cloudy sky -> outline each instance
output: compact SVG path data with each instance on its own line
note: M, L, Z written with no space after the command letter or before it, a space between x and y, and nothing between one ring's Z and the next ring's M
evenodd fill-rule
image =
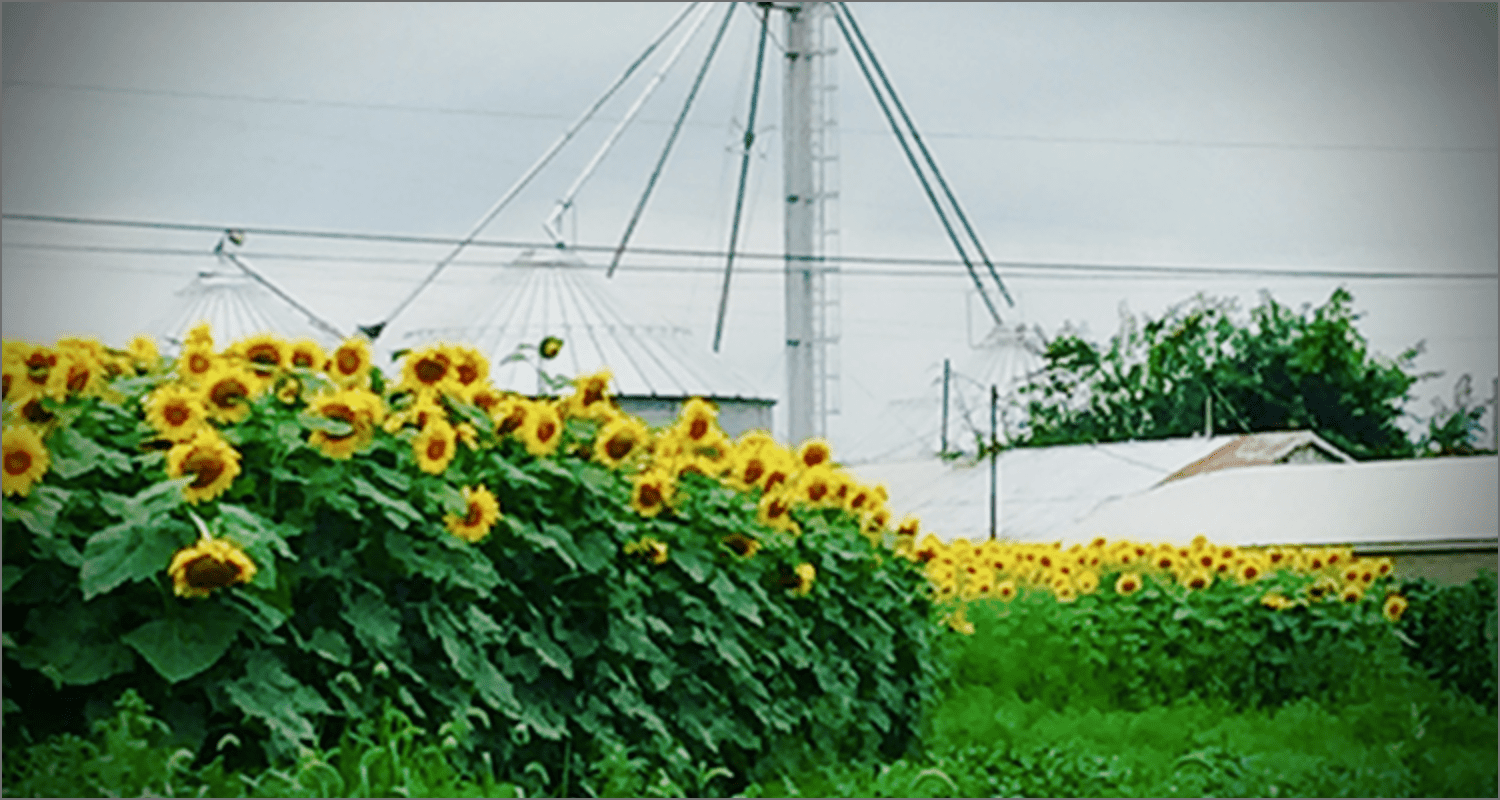
M1467 371L1484 399L1500 366L1500 221L1494 4L850 4L852 10L1019 303L1007 316L1051 333L1070 320L1101 339L1116 331L1120 305L1151 316L1197 292L1236 297L1248 309L1263 289L1294 308L1348 286L1374 350L1390 355L1425 339L1420 368L1446 370L1408 408L1421 415ZM460 237L683 8L680 3L332 4L6 4L0 17L4 336L44 341L79 332L118 342L150 326L197 271L214 268L214 233L30 222L10 214L441 237ZM842 412L830 425L836 450L850 460L937 444L936 378L945 357L970 365L984 329L968 278L951 264L882 275L852 269L842 279ZM757 31L753 12L740 8L634 242L643 246L720 251L727 242ZM955 255L845 47L838 60L840 253L951 261ZM343 330L388 314L447 248L258 234L246 241L245 257ZM579 197L567 229L580 244L613 245L628 219L722 12L716 10ZM781 278L772 271L736 275L721 358L775 397L783 386ZM722 259L634 257L614 279L621 293L711 341ZM660 61L660 53L482 234L506 242L543 242L542 221ZM771 57L761 98L742 249L773 254L781 247L780 60ZM392 329L442 317L448 298L470 298L516 250L473 248ZM1051 264L1415 273L1414 278L1061 272ZM773 14L771 56L779 55L785 20Z

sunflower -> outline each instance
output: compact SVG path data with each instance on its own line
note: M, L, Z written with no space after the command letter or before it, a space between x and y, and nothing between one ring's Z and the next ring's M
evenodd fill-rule
M747 558L754 555L760 548L759 540L742 533L736 532L721 538L722 543L741 557Z
M21 396L23 391L22 387L26 382L25 368L23 364L6 361L0 368L0 400L7 402L12 402ZM12 389L16 389L16 396L12 396Z
M285 342L273 334L263 333L247 337L234 345L232 352L237 356L247 362L251 371L262 378L268 377L289 363L290 350Z
M802 562L794 568L790 587L793 593L798 596L805 596L810 593L816 577L816 568L808 562Z
M141 373L152 372L159 368L161 361L161 357L155 341L151 336L143 334L134 337L127 343L126 348L128 356L137 372Z
M1267 592L1259 601L1264 606L1273 610L1282 610L1295 604L1278 591Z
M455 355L449 345L437 344L407 353L403 364L402 377L397 389L433 395L459 392L460 386L454 367Z
M1009 601L1015 598L1017 591L1017 587L1014 580L1007 579L998 583L994 589L994 596L1004 601Z
M379 422L382 405L380 397L364 389L344 389L319 395L312 400L309 410L316 415L346 424L350 430L342 433L319 429L311 431L307 443L330 458L344 461L373 442L375 425Z
M481 410L492 418L506 398L506 394L488 383L481 383L476 385L464 398L467 402Z
M191 474L195 479L188 485L183 487L184 499L191 503L213 499L227 490L233 480L240 472L240 455L211 428L201 426L191 440L174 445L167 454L167 475L174 479Z
M286 362L287 366L293 369L320 370L328 361L328 357L320 345L315 341L309 338L301 338L290 343Z
M542 457L555 452L562 438L563 421L557 409L551 402L536 402L533 406L525 425L521 428L519 434L527 449L533 456Z
M214 590L248 582L256 575L257 567L243 550L228 540L208 538L178 551L171 560L168 570L176 595L189 598L208 597Z
M1241 561L1234 566L1234 576L1241 585L1248 585L1264 577L1266 570L1264 564L1257 558L1248 558Z
M1187 588L1194 590L1207 589L1213 582L1213 572L1201 569L1192 569L1183 572L1179 578L1180 583Z
M63 391L68 395L81 396L100 396L106 387L106 366L104 360L107 354L99 343L92 341L67 340L59 343L59 362L56 370L62 378Z
M66 371L58 369L59 353L50 347L26 345L19 362L23 369L20 387L12 387L18 398L34 398L46 396L61 400L65 395Z
M915 560L921 563L929 563L940 557L946 546L933 534L929 533L918 543L913 553Z
M1398 622L1403 613L1408 607L1408 602L1401 594L1391 594L1386 597L1382 607L1382 615L1390 622Z
M147 420L162 438L178 442L185 441L192 438L200 427L207 424L207 410L201 393L181 385L165 384L148 395L145 402Z
M214 346L210 323L205 320L199 322L188 331L184 339L184 347L190 348L194 347L207 349L211 351Z
M471 424L467 422L461 422L454 426L457 437L465 446L472 450L477 450L479 446L478 430Z
M652 537L646 536L637 541L628 542L623 549L626 554L637 556L655 565L660 565L668 559L668 545Z
M1071 583L1065 583L1056 586L1053 590L1053 594L1058 602L1066 603L1070 603L1076 600L1078 595L1077 591Z
M782 491L767 491L762 495L757 507L757 519L763 526L789 533L796 533L800 530L790 516L792 500L790 492Z
M797 481L793 490L797 499L815 506L821 506L828 505L832 498L832 471L825 465L821 465L802 472Z
M330 357L325 369L330 378L336 383L346 388L366 385L368 381L373 365L372 355L369 343L364 338L352 337L340 344Z
M451 515L445 516L445 525L452 534L471 543L477 543L487 535L500 516L500 508L497 500L484 486L472 487L462 488L462 494L467 506L466 514L462 517Z
M575 392L562 402L562 411L571 418L600 420L613 406L608 393L609 384L613 377L611 370L603 369L593 374L578 377L573 382Z
M420 469L425 472L436 475L442 474L455 456L457 434L452 425L444 419L433 418L420 432L413 441L413 450Z
M632 487L630 505L642 517L654 517L666 507L674 492L674 488L670 474L660 469L653 468L631 477Z
M460 394L466 397L487 383L489 377L490 363L480 351L470 346L461 344L450 346L450 353L453 359L453 376L459 387Z
M50 455L40 436L28 426L6 427L3 433L3 477L3 495L27 496L33 485L41 479L50 466Z
M641 422L631 416L619 415L601 428L595 439L594 458L610 468L617 468L633 454L642 451L649 440L649 433Z
M1116 594L1121 595L1131 595L1142 587L1142 580L1139 574L1132 572L1125 572L1120 574L1114 586Z
M812 438L803 442L796 451L796 459L799 469L812 468L830 461L831 457L831 450L827 441L822 438Z
M1097 574L1091 570L1080 571L1074 578L1073 584L1080 594L1091 594L1098 589L1099 583L1099 578Z
M560 352L563 346L563 340L555 336L546 336L540 343L538 347L538 351L541 357L548 360L554 359Z
M273 396L280 402L286 405L293 405L301 398L302 390L302 381L291 374L283 374L275 380L272 390Z
M1345 603L1356 603L1363 599L1364 593L1364 587L1357 583L1344 585L1339 592L1339 599Z
M492 415L495 422L495 434L500 437L511 433L520 436L519 432L525 425L527 420L531 415L532 402L527 398L519 396L512 396L501 402Z
M703 444L710 441L717 427L717 409L712 405L700 397L694 397L685 402L679 413L675 427L685 439L695 445Z
M743 439L736 446L730 458L731 463L726 475L726 482L739 491L747 491L759 485L769 472L769 465L766 451L760 446L747 446Z
M227 364L223 364L202 378L200 392L210 418L225 423L237 423L242 421L250 414L250 400L258 393L261 385L254 374L245 369Z
M179 375L189 384L197 385L218 366L218 360L210 347L191 345L184 347L176 366Z

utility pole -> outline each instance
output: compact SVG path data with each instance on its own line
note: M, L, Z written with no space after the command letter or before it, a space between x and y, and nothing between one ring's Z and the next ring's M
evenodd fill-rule
M783 122L784 197L785 303L788 438L794 444L823 433L819 429L814 400L815 335L813 318L814 270L820 266L815 259L816 198L813 177L813 127L812 112L815 2L787 6L786 53Z

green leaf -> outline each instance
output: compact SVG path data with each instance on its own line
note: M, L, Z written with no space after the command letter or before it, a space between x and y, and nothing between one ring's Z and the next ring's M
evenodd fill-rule
M336 631L320 627L315 629L308 641L306 649L342 666L350 666L352 659L352 650L346 639Z
M409 676L421 683L426 681L410 666L411 658L410 651L402 637L401 615L374 592L367 590L356 591L346 589L344 593L344 606L340 613L341 617L352 626L355 638L373 655L387 659Z
M423 541L397 531L387 530L384 542L387 552L412 573L424 576L437 583L454 585L479 591L487 591L500 584L501 579L493 564L481 551L444 532L438 535L448 538L434 542L430 540Z
M56 529L58 516L70 498L72 493L62 488L43 484L34 487L29 496L20 501L6 500L3 505L6 520L16 520L22 522L24 526L38 536L52 537Z
M589 527L576 537L578 562L585 571L591 573L598 573L614 562L616 547L609 535L594 527Z
M515 696L513 687L484 655L481 649L477 648L469 641L469 637L460 633L460 624L446 609L423 606L421 612L430 632L439 642L459 676L473 683L476 690L484 701L495 709L514 716L520 713L520 705Z
M0 593L9 592L12 587L24 576L25 572L24 568L8 564L0 570L3 575L3 584L0 584Z
M109 475L121 475L130 471L130 458L123 453L102 447L89 438L70 427L60 427L48 437L47 445L50 452L50 469L64 480L70 480L97 468Z
M154 527L145 527L126 522L111 526L92 535L85 546L79 579L85 601L110 590L125 582L145 580L167 569L174 554L193 540L195 532L191 526L180 520L167 518Z
M365 462L365 466L374 477L394 489L404 493L410 490L412 483L412 478L410 474L402 470L388 468L372 460Z
M573 676L573 667L571 658L562 647L544 632L535 632L523 629L520 633L520 641L526 646L532 648L543 664L550 666L561 672L566 679L571 680Z
M762 626L763 622L756 601L748 593L742 592L728 576L721 572L709 583L708 587L724 606L757 626Z
M275 632L292 614L292 609L276 593L253 585L245 587L239 587L225 596L229 598L231 606L267 633Z
M713 554L704 547L683 547L673 553L672 562L682 569L695 583L704 583L714 571Z
M279 658L271 650L259 650L254 652L247 658L245 677L225 685L225 690L231 701L248 717L262 720L273 733L287 741L308 743L316 740L316 729L306 715L311 714L328 715L334 713L321 696L289 674Z
M283 537L301 532L293 526L277 525L242 507L223 503L219 508L225 537L241 545L257 566L258 570L250 585L265 589L274 589L277 582L276 559L277 555L288 560L297 560Z
M180 682L209 668L226 653L240 631L241 621L229 612L209 602L193 602L171 616L151 621L124 635L121 639L141 654L156 671L172 683Z
M467 502L460 491L452 485L442 481L433 481L425 489L425 495L427 500L441 509L444 513L462 517L467 513Z
M356 494L371 500L377 504L388 519L399 529L405 530L411 523L422 520L421 514L407 502L390 496L362 478L355 476L350 478L350 484Z
M135 666L134 653L120 641L112 624L118 617L106 606L102 613L97 604L75 603L63 609L40 607L28 611L26 627L33 635L26 646L12 648L12 654L21 667L43 671L61 683L79 685L92 684L118 674L130 672Z
M353 425L346 421L308 412L304 412L298 416L298 422L302 428L311 431L321 431L336 437L347 436L353 432Z
M546 550L551 550L571 569L577 569L578 563L571 552L571 537L568 530L552 523L541 522L531 526L523 522L515 526L522 539Z

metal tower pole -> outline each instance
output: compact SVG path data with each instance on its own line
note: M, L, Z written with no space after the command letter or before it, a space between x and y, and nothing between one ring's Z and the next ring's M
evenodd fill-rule
M786 55L783 122L784 136L783 148L785 199L784 234L785 258L785 306L788 438L792 444L820 434L815 407L815 333L813 321L816 217L816 201L813 170L813 52L816 47L814 2L787 8Z

